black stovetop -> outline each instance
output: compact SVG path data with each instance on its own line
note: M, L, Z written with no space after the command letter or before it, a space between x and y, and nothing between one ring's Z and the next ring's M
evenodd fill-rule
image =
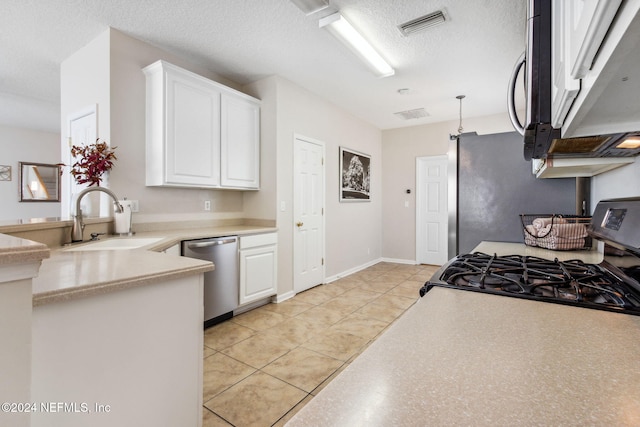
M461 255L453 259L436 273L420 290L421 297L434 286L438 286L528 299L640 315L640 285L620 270L607 264L587 264L580 260L560 261L520 255L498 256L476 252L471 254Z

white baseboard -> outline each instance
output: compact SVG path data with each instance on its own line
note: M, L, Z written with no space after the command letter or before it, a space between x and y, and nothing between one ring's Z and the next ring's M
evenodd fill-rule
M417 265L419 264L414 260L397 259L391 258L382 258L381 261L385 262L402 264Z
M274 296L271 298L271 302L276 303L280 303L289 299L293 298L296 294L296 292L292 290L283 294Z
M340 279L348 276L357 272L365 269L382 261L382 257L377 259L369 262L359 266L353 268L332 276L325 278L325 284L327 284Z
M363 270L380 262L385 262L402 264L417 265L416 260L410 260L387 258L382 258L382 257L342 272L332 276L326 277L323 284L328 284ZM296 291L290 291L281 295L277 295L271 298L271 302L276 303L280 303L292 298L296 295Z

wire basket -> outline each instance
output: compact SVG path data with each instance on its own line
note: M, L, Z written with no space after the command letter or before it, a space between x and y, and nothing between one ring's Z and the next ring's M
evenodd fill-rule
M550 214L520 214L524 238L524 243L529 246L538 247L553 250L590 250L592 247L592 238L587 234L587 229L592 217L585 216Z

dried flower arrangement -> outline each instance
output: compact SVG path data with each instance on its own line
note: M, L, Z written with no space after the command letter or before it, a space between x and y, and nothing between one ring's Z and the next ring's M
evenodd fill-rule
M78 160L72 166L71 174L79 185L87 183L91 186L95 185L99 186L102 179L102 175L113 167L113 161L117 159L114 151L116 147L110 148L106 142L100 142L99 137L95 143L84 146L71 146L71 155Z

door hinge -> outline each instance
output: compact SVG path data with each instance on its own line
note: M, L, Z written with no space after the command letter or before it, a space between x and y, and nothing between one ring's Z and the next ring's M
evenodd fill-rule
M321 261L321 265L324 265L324 258L322 258Z
M321 165L324 165L324 158L321 158Z

